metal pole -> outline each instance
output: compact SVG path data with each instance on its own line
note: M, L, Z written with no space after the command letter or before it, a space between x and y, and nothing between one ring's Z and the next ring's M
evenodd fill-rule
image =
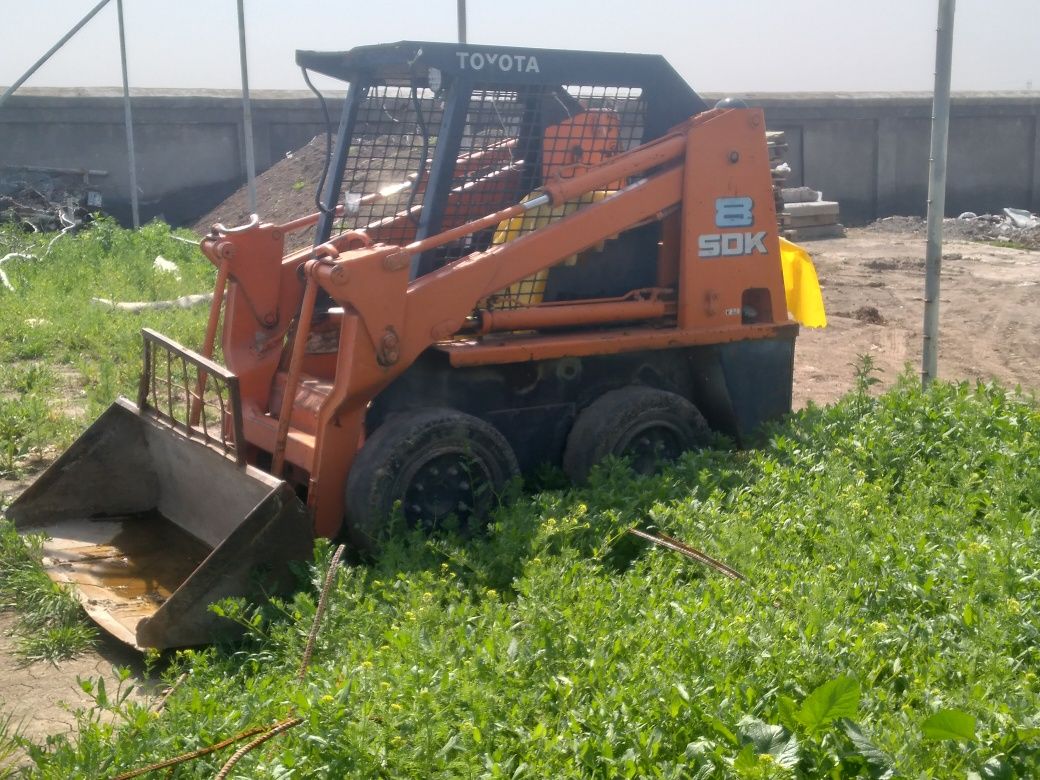
M950 92L955 0L939 0L935 78L930 154L927 227L926 268L922 366L922 383L925 388L937 377L937 362L939 339L939 313L942 252L942 234L945 208L948 136L950 112Z
M138 202L138 197L132 115L128 82L128 76L123 9L123 0L117 0L117 11L123 88L124 102L124 116L127 144L132 220L133 227L137 229L140 225Z
M0 106L26 81L56 52L66 43L106 5L111 0L101 0L92 10L75 25L53 46L41 57L13 84L0 97Z
M237 0L241 79L242 89L244 142L245 140L245 157L250 213L257 213L257 197L255 181L255 161L253 139L253 130L248 80L247 54L244 15L244 0Z
M458 42L461 44L467 44L467 35L466 26L467 22L466 15L466 0L457 0L458 34Z

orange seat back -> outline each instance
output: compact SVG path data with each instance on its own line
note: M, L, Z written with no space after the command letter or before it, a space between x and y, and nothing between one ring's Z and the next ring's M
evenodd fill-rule
M620 119L615 111L606 109L591 109L546 128L542 148L542 177L546 179L557 173L565 177L572 176L577 170L597 164L619 153Z

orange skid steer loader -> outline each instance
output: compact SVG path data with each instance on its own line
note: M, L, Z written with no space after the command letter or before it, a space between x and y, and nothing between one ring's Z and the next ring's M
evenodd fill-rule
M286 224L215 225L200 247L218 269L215 295L200 353L144 330L144 367L136 404L121 398L7 510L18 527L46 533L45 562L52 579L72 585L91 616L113 635L139 648L204 644L227 627L206 606L220 598L284 582L289 561L309 558L315 534L373 549L395 520L414 528L479 527L507 482L545 463L558 465L577 482L606 455L627 456L638 470L704 444L711 428L743 440L761 423L790 411L796 322L788 317L797 291L785 290L784 262L814 281L810 261L779 238L769 149L762 111L728 106L710 109L661 57L407 42L334 53L297 52L298 65L350 83L314 214ZM285 253L288 235L313 229L311 247Z

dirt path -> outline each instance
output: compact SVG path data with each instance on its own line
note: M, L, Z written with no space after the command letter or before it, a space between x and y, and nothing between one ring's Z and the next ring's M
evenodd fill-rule
M921 364L925 248L923 236L854 229L847 238L807 243L818 269L828 314L829 327L822 330L803 329L797 342L794 396L796 408L810 401L823 404L836 400L853 385L852 363L861 355L872 355L884 386L890 385L908 362L917 374ZM1040 391L1040 271L1040 253L961 241L945 242L940 302L939 378L951 380L997 379L1006 384Z
M797 345L794 398L797 408L811 400L822 405L836 400L854 384L852 365L859 355L872 355L884 386L890 385L908 362L918 372L920 366L924 276L924 240L922 235L858 228L845 239L809 243L821 278L830 324L825 330L803 329ZM996 379L1040 391L1040 253L952 240L946 243L941 302L939 375L945 379ZM0 709L23 721L26 735L41 743L47 735L71 730L75 721L72 710L90 703L75 678L104 675L112 691L116 685L112 666L127 665L141 673L140 656L111 640L102 640L96 651L59 665L41 664L23 665L16 657L10 631L14 617L0 614ZM0 484L0 494L14 495L22 486L9 482Z
M44 662L26 663L17 656L15 639L12 633L16 618L11 613L0 613L0 716L10 715L21 734L36 743L43 743L49 735L69 733L75 729L75 709L91 706L92 702L79 686L77 679L104 677L108 694L114 694L118 684L114 668L127 666L133 673L132 681L139 687L134 695L143 695L152 692L155 683L145 678L141 655L112 640L101 638L94 650L74 659L55 664Z

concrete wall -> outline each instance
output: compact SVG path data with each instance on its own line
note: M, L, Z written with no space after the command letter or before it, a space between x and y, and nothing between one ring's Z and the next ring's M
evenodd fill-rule
M173 224L192 222L240 187L245 182L241 100L231 92L193 90L190 94L169 90L134 91L133 108L137 175L142 221L160 215ZM103 170L109 172L92 186L104 195L106 209L125 221L129 220L129 178L121 93L105 90L34 89L17 92L0 110L0 166L16 164ZM325 130L318 102L308 93L260 92L253 104L255 154L258 173ZM328 101L335 122L338 118L341 98ZM11 175L0 168L0 176Z
M768 127L787 131L793 185L805 184L823 191L828 199L840 200L843 219L854 223L894 214L923 215L926 209L930 134L931 100L929 95L827 95L748 95L749 102L765 107ZM952 216L964 211L991 212L1010 206L1040 211L1040 94L1035 93L963 94L952 99L946 212Z
M892 214L924 214L926 202L931 100L927 94L746 94L748 103L764 107L769 128L787 131L792 185L808 184L841 203L843 221L853 224ZM241 101L234 92L147 90L135 92L133 103L142 218L161 215L174 224L188 222L209 210L244 182ZM1040 92L955 95L951 120L948 213L997 211L1006 205L1040 211ZM0 163L102 169L110 173L97 184L109 210L124 218L128 212L129 192L121 97L111 90L35 89L17 93L0 111ZM260 171L325 130L320 108L309 92L255 92L253 110L257 166ZM341 95L328 100L334 123L338 119Z

